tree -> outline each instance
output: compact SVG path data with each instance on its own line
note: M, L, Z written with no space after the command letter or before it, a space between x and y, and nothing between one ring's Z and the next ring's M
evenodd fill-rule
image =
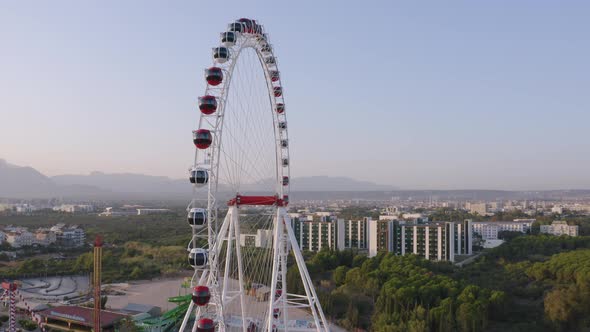
M346 274L348 271L348 267L344 266L340 266L336 268L333 273L333 279L337 286L344 284L346 278Z
M32 331L36 329L38 327L36 323L34 321L27 319L22 319L18 321L18 322L21 327L28 331Z
M508 241L510 241L516 238L525 235L521 232L515 231L500 231L498 234L498 238L501 239Z
M119 329L117 329L121 332L140 332L140 330L135 323L132 318L124 318L118 323Z

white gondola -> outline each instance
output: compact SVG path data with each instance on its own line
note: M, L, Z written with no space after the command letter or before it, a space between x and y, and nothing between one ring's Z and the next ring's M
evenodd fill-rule
M221 33L221 41L226 47L230 47L234 46L237 39L237 32L232 31L229 31Z
M207 212L205 209L201 208L191 208L188 214L187 218L190 225L196 228L200 228L204 227L207 223Z
M217 48L213 48L213 59L219 63L224 63L228 61L230 57L230 53L228 48L224 47L215 47Z
M206 249L200 248L194 248L192 249L191 249L188 255L188 261L191 266L195 268L198 268L203 267L207 264L208 260L208 253Z
M189 178L190 182L194 184L198 187L201 187L209 183L209 174L208 170L199 168L192 168L190 171Z
M271 56L270 56L266 58L265 59L265 63L269 65L273 65L276 64L276 60L275 57Z

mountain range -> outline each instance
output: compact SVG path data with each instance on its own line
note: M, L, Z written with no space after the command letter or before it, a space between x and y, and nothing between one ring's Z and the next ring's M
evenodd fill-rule
M187 179L172 179L168 177L129 173L111 174L95 171L85 175L61 175L49 177L31 167L17 166L0 159L0 197L9 198L40 198L61 197L98 198L121 197L125 195L129 195L156 198L173 197L186 197L193 191ZM292 191L314 192L319 191L384 191L395 190L396 188L344 177L313 176L296 178L290 181ZM255 191L257 186L251 185L248 189Z

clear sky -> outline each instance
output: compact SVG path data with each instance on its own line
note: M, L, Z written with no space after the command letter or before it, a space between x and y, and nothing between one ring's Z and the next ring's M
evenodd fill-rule
M15 164L32 166L48 175L89 172L95 170L184 177L193 156L191 133L198 121L197 98L205 89L202 70L211 64L211 47L219 45L219 35L234 18L255 17L267 28L279 59L288 110L293 176L323 175L344 176L415 189L457 189L461 188L518 189L590 188L590 2L584 1L136 1L0 1L0 157Z

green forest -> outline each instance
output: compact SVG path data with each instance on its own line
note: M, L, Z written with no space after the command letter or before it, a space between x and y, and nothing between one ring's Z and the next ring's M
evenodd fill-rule
M323 309L330 318L349 330L359 329L377 331L581 331L590 328L590 237L521 236L487 253L471 265L462 268L456 267L448 263L427 261L412 255L402 256L383 254L370 258L348 252L336 252L324 251L310 257L308 264L310 272L316 282ZM301 291L301 285L295 283L297 270L289 269L291 291Z

